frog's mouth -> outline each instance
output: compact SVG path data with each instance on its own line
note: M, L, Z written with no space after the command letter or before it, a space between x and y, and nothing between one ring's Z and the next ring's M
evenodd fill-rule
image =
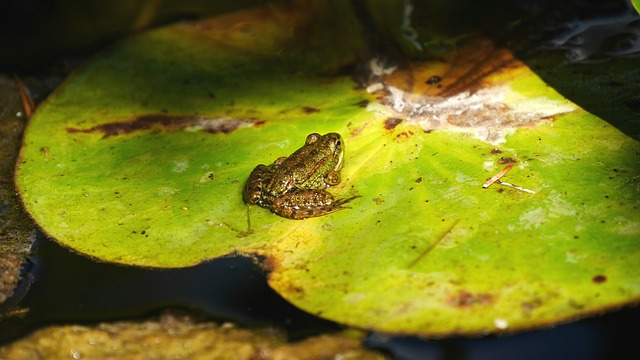
M344 142L340 139L333 144L333 151L337 156L337 162L335 168L336 171L338 171L342 168L344 156L344 151L342 147Z
M343 160L344 156L342 153L338 155L338 161L336 165L335 170L337 171L341 170L343 164Z

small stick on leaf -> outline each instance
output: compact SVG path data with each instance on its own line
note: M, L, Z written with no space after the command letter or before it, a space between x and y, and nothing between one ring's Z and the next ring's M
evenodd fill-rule
M510 169L515 165L512 163L508 165L504 168L504 169L494 176L487 180L483 186L485 189L497 181L508 172L510 171Z
M510 183L499 180L496 181L501 185L513 188L518 190L521 191L533 194L535 194L536 193L532 190L521 187Z

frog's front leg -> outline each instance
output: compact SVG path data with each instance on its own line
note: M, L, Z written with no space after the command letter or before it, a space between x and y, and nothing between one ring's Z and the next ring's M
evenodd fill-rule
M323 190L300 190L287 193L274 199L271 205L271 210L278 215L291 219L303 219L311 217L315 217L325 215L340 210L348 208L348 207L341 206L357 197L358 196L335 200L333 196L328 192Z

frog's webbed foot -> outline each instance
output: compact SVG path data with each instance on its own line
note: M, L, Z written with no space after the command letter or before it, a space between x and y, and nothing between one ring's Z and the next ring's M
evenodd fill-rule
M316 217L332 213L340 210L350 208L343 205L359 196L335 200L329 192L316 190L305 190L303 191L297 191L289 193L275 199L272 204L271 209L276 214L289 219L304 219L312 217Z
M337 200L332 204L335 206L340 206L349 202L357 198L362 197L358 195L347 198L342 198ZM350 209L350 207L340 207L343 209Z

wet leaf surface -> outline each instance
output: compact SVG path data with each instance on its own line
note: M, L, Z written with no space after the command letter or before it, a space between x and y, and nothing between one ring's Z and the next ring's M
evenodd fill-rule
M27 209L47 233L61 243L98 260L150 267L186 267L233 252L260 256L269 272L270 285L290 302L311 313L349 325L394 333L438 336L522 330L565 321L637 301L640 296L639 197L640 143L562 97L507 51L478 36L467 38L445 55L399 67L372 58L367 84L356 83L340 69L352 68L365 41L349 8L333 9L346 15L338 19L317 8L312 12L294 7L277 11L262 9L228 15L206 21L181 23L135 36L112 48L73 74L40 109L30 123L18 169L18 185ZM298 149L311 132L340 132L347 142L342 182L329 190L338 197L361 196L350 203L351 209L304 221L285 220L255 206L250 209L251 228L241 193L249 173L257 164L267 164ZM509 165L513 167L500 181L485 189L483 183ZM339 44L329 43L333 32L347 34ZM513 183L533 193L506 186Z

